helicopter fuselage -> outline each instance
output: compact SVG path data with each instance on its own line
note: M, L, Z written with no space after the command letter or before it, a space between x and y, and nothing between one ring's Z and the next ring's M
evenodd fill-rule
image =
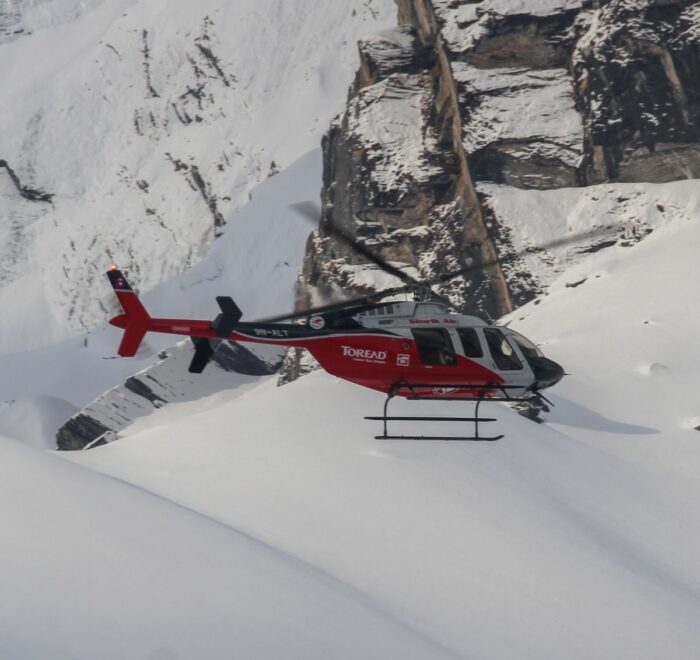
M146 331L189 336L198 339L231 341L305 348L331 374L369 388L399 396L418 397L425 396L473 399L488 396L500 387L508 387L510 396L517 397L554 385L565 373L560 366L544 357L536 346L508 328L493 326L476 317L451 314L440 303L396 302L313 316L305 323L255 323L231 321L232 330L222 333L218 321L150 318L120 273L110 277L125 312L109 321L113 325L125 329L119 355L133 355Z

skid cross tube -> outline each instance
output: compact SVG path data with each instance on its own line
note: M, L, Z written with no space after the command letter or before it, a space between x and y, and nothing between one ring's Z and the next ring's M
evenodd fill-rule
M445 441L495 441L504 437L503 435L491 436L480 436L479 431L479 422L495 422L497 418L489 418L479 417L479 409L482 401L521 401L525 397L511 397L508 393L509 388L521 390L523 386L503 385L497 383L485 384L473 384L469 383L455 384L411 383L400 381L391 386L384 403L383 416L368 416L364 419L383 422L383 435L375 436L377 440L422 440ZM411 393L407 398L411 400L476 401L474 417L411 416L388 416L388 403L394 398L400 389L408 389ZM388 428L388 421L405 421L474 422L474 436L429 436L389 435ZM467 389L479 392L479 396L472 399L467 399L458 397L422 395L416 391L420 388L459 390ZM498 396L485 396L485 394L497 390Z

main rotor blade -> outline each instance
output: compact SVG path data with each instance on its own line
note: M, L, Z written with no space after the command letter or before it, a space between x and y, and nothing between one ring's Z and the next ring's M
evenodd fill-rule
M386 272L396 277L407 284L411 284L417 287L423 287L422 283L404 271L388 262L362 243L358 241L346 231L328 220L324 225L323 229L357 253ZM316 223L321 220L321 208L310 200L289 205L291 208L307 219Z
M419 284L421 289L426 289L437 284L445 283L453 278L493 266L507 264L535 251L551 249L564 246L588 239L607 235L609 228L599 228L552 241L534 247L530 247L510 255L500 258L481 263L472 264L464 268L437 276ZM292 320L358 306L373 304L386 297L396 295L415 290L414 284L400 287L394 287L361 297L349 299L340 302L317 306L291 313L268 318L258 322L263 323L271 323L286 320Z
M439 275L424 282L424 286L432 286L437 284L444 283L459 276L498 265L501 265L509 263L534 252L551 249L564 246L588 239L603 236L609 233L609 228L601 227L601 228L580 232L571 236L554 240L534 247L530 247L510 255L484 262L472 264L461 269Z
M372 304L375 299L372 295L365 296L314 307L299 311L284 314L255 321L255 323L265 324L274 323L285 320L294 320L310 316L344 310L349 308Z

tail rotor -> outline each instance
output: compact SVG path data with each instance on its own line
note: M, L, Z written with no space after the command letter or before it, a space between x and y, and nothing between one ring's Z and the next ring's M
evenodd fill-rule
M211 326L218 338L227 338L235 328L242 316L241 310L231 298L227 296L218 296L216 299L221 311L217 317L213 321ZM195 347L195 352L188 369L190 373L201 373L210 361L220 340L212 340L202 337L193 337L192 341Z

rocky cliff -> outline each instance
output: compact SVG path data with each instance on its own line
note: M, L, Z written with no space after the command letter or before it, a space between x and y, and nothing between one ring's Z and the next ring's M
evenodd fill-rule
M217 346L205 377L188 373L188 365L193 355L193 346L188 340L160 353L160 360L150 367L128 378L125 383L108 391L68 420L56 433L56 447L61 450L79 450L104 444L117 438L120 430L137 419L162 406L171 403L180 403L222 390L238 387L252 381L257 377L274 373L280 368L282 355L280 351L273 350L262 353L254 353L241 345L222 342Z
M356 256L330 238L329 223L337 224L391 261L411 266L423 277L531 249L537 258L524 258L453 281L439 290L457 309L496 318L538 295L564 263L617 242L632 244L663 220L663 210L653 211L656 193L647 190L631 193L621 184L634 182L659 183L700 177L699 95L700 3L677 0L397 0L399 27L360 43L361 64L344 113L335 119L324 139L324 174L320 228L310 240L297 296L297 307L381 289L386 282ZM617 212L613 238L576 246L567 251L538 252L537 244L571 233L577 221L533 233L513 209L513 200L546 216L572 217L576 205L606 199L606 212L584 227L604 227ZM571 189L564 204L552 191ZM285 378L294 373L295 361L288 357ZM625 211L630 195L642 205ZM604 183L614 184L603 191L596 188Z

